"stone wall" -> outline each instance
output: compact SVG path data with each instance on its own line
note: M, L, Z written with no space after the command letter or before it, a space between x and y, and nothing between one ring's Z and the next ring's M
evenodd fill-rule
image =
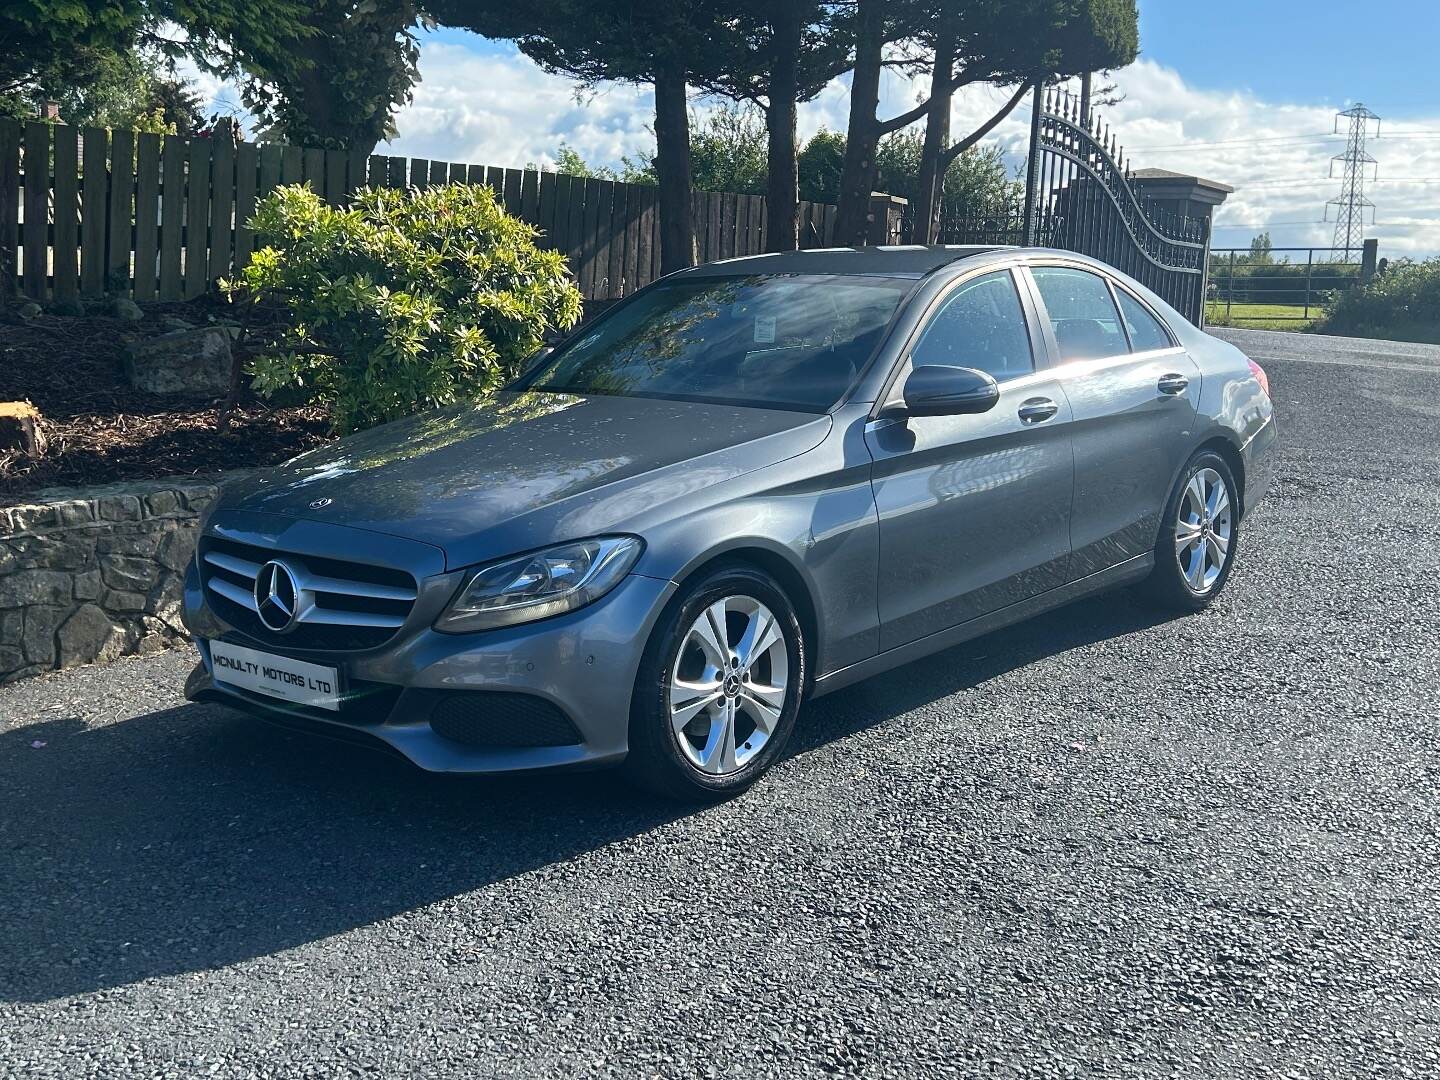
M187 639L180 617L184 570L192 553L199 513L216 497L216 484L187 478L38 493L33 502L0 509L0 683L53 669L154 651Z

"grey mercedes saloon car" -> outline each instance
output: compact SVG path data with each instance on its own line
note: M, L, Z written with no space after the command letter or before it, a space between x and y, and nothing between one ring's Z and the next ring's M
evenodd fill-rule
M783 754L802 701L1097 591L1134 584L1162 605L1195 612L1216 598L1234 566L1243 519L1267 490L1277 432L1265 373L1235 348L1196 329L1145 286L1093 260L1050 250L915 247L811 251L741 258L674 273L635 293L543 355L501 393L360 433L228 485L202 526L185 589L185 617L202 654L185 692L279 721L395 749L425 770L477 773L621 763L640 782L678 797L717 798L745 789Z

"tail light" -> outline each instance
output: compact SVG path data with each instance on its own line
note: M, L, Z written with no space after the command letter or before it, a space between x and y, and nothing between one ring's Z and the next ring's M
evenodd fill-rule
M1271 396L1268 375L1260 365L1253 360L1248 360L1249 367L1267 397Z

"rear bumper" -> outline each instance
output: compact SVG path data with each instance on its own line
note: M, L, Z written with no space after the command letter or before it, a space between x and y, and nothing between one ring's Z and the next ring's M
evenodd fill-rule
M1261 502L1271 487L1278 457L1276 450L1279 438L1276 420L1273 413L1242 449L1245 471L1244 513L1248 513Z
M284 655L284 648L239 637L207 604L193 568L185 585L185 617L200 646L201 662L186 681L187 699L219 702L280 725L393 750L427 771L454 773L499 773L550 768L598 767L619 762L626 754L631 698L641 656L655 621L676 586L671 582L632 574L603 599L581 611L523 626L468 635L439 634L427 626L401 635L381 649L360 653L294 653L297 658L340 668L344 700L340 712L287 704L233 687L216 678L206 642L217 637ZM472 724L441 723L442 735L432 724L441 701L463 700L480 722ZM485 716L484 709L503 700L502 714ZM507 745L477 744L490 733ZM527 732L527 717L535 717L534 735ZM574 740L557 746L566 730Z

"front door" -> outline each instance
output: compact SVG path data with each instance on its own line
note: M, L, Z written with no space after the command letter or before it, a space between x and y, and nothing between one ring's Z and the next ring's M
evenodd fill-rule
M1161 515L1175 477L1191 445L1201 378L1199 368L1153 311L1123 287L1088 269L1058 266L1033 266L1030 271L1058 353L1057 375L1074 411L1075 495L1071 532L1074 553L1070 576L1079 579L1154 549Z
M1000 402L986 413L935 417L881 418L870 423L865 437L873 460L873 485L879 516L879 612L882 651L954 626L1061 585L1067 578L1073 475L1069 406L1058 381L1036 362L1037 350L1015 276L1007 269L963 280L942 297L918 335L897 386L913 366L940 364L987 370L1000 385Z

